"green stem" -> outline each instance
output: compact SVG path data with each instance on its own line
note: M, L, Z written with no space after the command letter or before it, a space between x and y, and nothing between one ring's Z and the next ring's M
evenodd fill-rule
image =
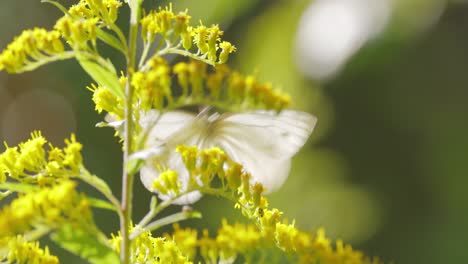
M192 211L187 212L183 211L183 212L176 213L162 218L155 221L141 228L135 230L131 235L130 239L134 239L136 238L143 233L147 231L153 231L163 226L182 221L191 218L199 218L201 217L200 213Z
M125 106L125 112L124 139L123 168L123 175L121 211L123 215L120 227L122 239L120 256L122 264L130 264L130 242L130 229L132 214L132 204L133 192L134 174L130 174L126 168L132 151L133 129L133 88L131 85L131 78L135 68L138 30L138 23L140 15L141 0L134 0L129 2L131 15L130 16L130 26L128 40L129 46L127 57L127 80L125 90L126 99Z
M138 68L141 68L145 61L147 57L149 51L151 47L151 41L150 43L149 41L144 44L144 48L141 56L140 61L138 65Z
M150 210L145 216L138 224L139 227L142 228L146 226L153 218L166 208L173 204L174 201L183 196L197 189L189 189L176 195L176 196L164 201L156 206L156 197L153 197L152 201L151 202ZM132 237L136 237L133 234Z
M20 70L16 71L16 73L20 73L24 72L31 71L41 66L57 60L64 60L69 59L75 57L75 52L71 51L65 51L65 52L45 57L45 56L40 59L40 60L28 62L26 66L21 68Z
M167 47L160 50L153 55L149 61L148 59L145 64L140 67L140 71L144 72L148 70L150 66L148 62L153 58L163 56L169 54L176 54L191 58L195 60L201 61L212 66L215 66L216 64L202 56L194 54L189 51L185 50L179 48L180 44L176 46L167 46Z
M153 230L148 227L153 226L153 224L148 224L152 219L162 211L169 206L173 204L174 201L183 196L189 193L197 190L205 194L222 197L233 202L233 203L237 203L238 201L231 193L224 190L202 187L197 188L189 189L175 196L170 199L164 201L156 206L152 203L150 210L145 216L138 224L139 227L145 230ZM137 235L131 234L132 239L138 236ZM240 205L246 210L250 210L243 205ZM138 230L133 232L139 232ZM190 216L193 217L198 217L196 216Z
M176 54L192 58L192 59L201 61L205 63L210 65L215 66L215 62L214 64L212 61L205 58L199 55L194 54L189 51L180 49L178 48L173 47L171 48L165 49L158 52L158 55L161 56L167 54Z
M30 232L25 233L24 236L27 241L36 241L43 237L45 235L52 231L51 227L41 226L35 229Z
M138 224L139 227L142 228L148 224L151 220L163 210L169 206L173 204L173 201L188 193L192 192L192 190L189 190L184 192L177 195L177 196L162 202L162 203L157 206L151 206L150 210L145 216Z

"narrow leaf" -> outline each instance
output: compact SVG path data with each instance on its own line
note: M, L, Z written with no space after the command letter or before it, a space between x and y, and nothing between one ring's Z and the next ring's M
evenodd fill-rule
M77 55L77 59L82 67L99 85L107 88L117 96L124 99L124 93L119 80L115 72L111 72L111 71L103 67L97 63L81 55Z
M47 3L51 4L55 6L59 9L65 14L67 15L69 14L68 11L64 6L57 2L52 0L41 0L41 3Z
M121 42L113 35L101 29L98 29L97 31L97 35L99 39L100 39L107 44L112 47L120 51L124 54L125 54L125 48Z
M92 198L88 197L88 201L89 201L91 206L97 208L104 209L112 211L118 211L113 204L110 203L106 201L96 198Z
M97 238L97 234L92 234L70 225L65 225L56 232L51 235L52 240L60 246L70 252L86 260L90 263L103 264L111 264L120 263L118 254Z

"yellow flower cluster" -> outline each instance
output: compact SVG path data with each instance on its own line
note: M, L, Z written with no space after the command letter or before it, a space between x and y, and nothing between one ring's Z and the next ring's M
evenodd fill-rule
M338 240L333 248L331 241L326 237L323 229L319 229L315 234L300 231L292 225L282 224L277 224L276 231L273 238L254 225L236 223L232 225L223 219L222 224L215 237L210 237L207 230L203 230L202 234L199 238L197 230L190 228L180 228L179 224L174 225L174 231L170 234L166 232L165 237L168 239L172 239L179 247L184 255L188 256L190 260L195 259L197 250L207 263L216 263L228 260L235 261L240 255L245 259L251 259L259 253L275 245L280 249L286 252L288 257L298 263L307 263L340 264L344 263L355 264L380 264L382 262L376 258L371 259L364 257L362 253L358 251L354 251L351 246L343 244L342 240Z
M230 167L237 167L235 162L229 160L226 154L221 149L216 147L204 150L200 150L195 146L189 146L181 145L177 147L177 152L179 152L185 165L191 176L188 185L188 189L195 189L204 188L207 192L215 176L218 175L223 184L223 188L227 189L229 185L234 190L240 186L249 186L250 175L246 175L243 177L234 174L238 171ZM153 183L154 190L162 194L166 194L169 190L179 195L180 184L177 177L177 173L171 170L166 170Z
M205 229L202 236L199 241L201 254L205 259L218 260L216 259L225 260L232 260L236 259L237 255L242 255L247 256L254 253L262 247L262 238L256 227L252 225L245 225L237 223L231 226L224 218L221 227L218 231L217 235L214 239L209 237L208 233Z
M261 241L270 243L290 255L295 255L301 263L325 263L376 264L381 262L377 259L370 259L366 257L359 251L355 251L348 245L344 245L342 241L338 241L335 246L326 238L323 230L319 230L316 234L302 232L295 227L294 222L290 224L282 218L282 212L275 208L268 208L268 200L261 194L265 191L260 183L251 184L251 175L243 170L241 165L234 162L220 149L216 147L200 151L196 146L186 146L182 145L177 147L185 166L190 173L189 190L197 190L203 193L225 197L236 202L235 207L240 209L243 215L255 222L256 228L238 225L231 226L224 222L215 240L210 240L206 233L198 241L196 234L193 230L182 230L177 227L172 238L180 247L187 256L193 256L197 245L203 257L214 262L219 258L226 260L227 259L235 258L236 254L243 254L256 245L260 245ZM160 192L165 191L155 184L155 189ZM170 178L175 184L178 180L175 176Z
M77 4L71 6L68 13L74 17L81 18L86 18L90 19L91 18L98 17L102 18L104 23L111 23L115 22L118 16L118 9L122 6L122 2L115 0L82 0Z
M182 46L186 51L190 50L194 43L197 48L197 55L204 59L206 58L211 64L224 63L227 61L229 54L233 53L236 49L230 42L220 40L223 32L218 25L207 27L202 24L194 28L190 24L190 17L186 11L175 14L172 10L172 6L164 8L161 8L157 11L153 10L148 14L142 18L140 22L142 27L142 38L147 43L153 42L158 34L169 43L174 42L180 39L179 43L175 47Z
M15 180L28 183L37 183L40 185L48 185L55 182L55 178L78 176L82 161L81 151L82 145L76 141L76 137L72 134L70 138L65 140L66 146L62 149L55 147L49 143L48 146L48 153L46 153L46 148L47 140L43 137L39 131L31 132L31 138L25 142L20 143L17 147L8 147L6 144L6 150L0 154L0 182L6 180L5 174Z
M174 171L169 169L167 170L162 172L156 180L152 184L154 189L159 191L161 194L165 195L169 193L169 192L177 194L180 192L181 185L179 181L178 180L178 173Z
M259 82L253 75L246 76L232 70L225 65L218 65L214 68L208 69L207 64L194 60L178 63L171 68L163 57L157 57L150 60L151 67L145 72L137 72L133 74L131 82L136 91L135 98L137 106L141 109L148 110L152 108L159 109L172 109L190 105L207 105L214 106L222 110L234 112L256 109L260 109L280 111L290 105L290 96L272 87L270 83ZM119 105L115 96L109 94L109 96L98 96L104 100L95 100L97 109L103 109L111 113L116 111L113 106ZM180 92L173 86L172 77L175 73L177 82L181 90ZM101 90L95 88L96 92Z
M96 40L99 34L100 27L113 25L113 30L117 30L113 24L117 18L118 10L122 4L119 0L81 0L78 4L74 5L68 10L56 2L55 5L60 6L65 15L57 21L52 31L48 31L44 29L38 28L23 31L0 55L0 71L4 69L11 73L18 73L32 70L40 66L53 61L68 59L77 55L70 51L66 51L61 37L63 37L74 50L88 50L88 41L91 41L94 48L96 45ZM112 42L114 37L110 34L100 32L108 44ZM115 47L122 44L114 44Z
M59 262L58 258L50 254L49 250L47 247L44 249L40 248L39 242L28 242L24 237L20 236L14 237L5 237L0 239L0 263L24 263L47 264L58 264Z
M175 223L174 226L174 231L170 234L165 232L164 236L166 239L174 241L177 245L183 254L191 260L195 259L197 255L197 247L199 246L198 233L197 229L188 228L182 229L179 224Z
M95 108L98 113L105 111L121 119L125 118L124 117L124 102L121 97L116 96L113 92L106 88L101 86L97 86L93 84L88 88L93 94L92 99L95 104Z
M31 192L20 196L4 207L0 211L0 237L11 236L46 226L49 228L57 228L65 223L74 225L85 228L91 228L93 225L90 205L87 199L76 191L76 183L69 181L64 181L52 187L40 189L39 191Z
M62 54L64 51L64 46L60 38L60 34L57 30L49 31L39 28L35 28L35 29L23 31L20 36L16 37L13 42L9 44L5 50L0 55L0 70L6 69L5 70L11 73L16 73L28 70L27 66L35 62L47 59L52 56Z
M132 84L135 88L138 98L138 104L140 109L147 110L151 108L161 109L168 104L172 104L171 81L171 70L166 60L160 57L157 57L150 60L151 69L147 72L136 72L132 77Z
M182 87L183 95L189 94L189 86L191 89L191 93L194 98L204 98L204 92L207 92L211 101L215 104L220 104L235 108L234 110L261 109L275 110L279 111L286 107L290 104L290 97L276 89L274 89L270 83L264 83L257 81L255 77L250 75L246 76L232 70L224 65L219 65L212 70L208 70L205 64L196 61L192 61L187 63L183 62L179 63L174 66L174 72L177 76L178 83Z
M224 263L224 261L229 261L234 262L238 256L242 256L246 259L253 255L258 253L258 250L264 249L268 246L255 225L248 225L237 223L231 226L224 218L221 227L218 231L216 237L210 237L208 230L204 230L199 238L197 230L190 228L182 228L177 224L174 225L174 230L171 234L167 233L164 234L165 238L173 240L178 245L182 252L192 260L196 258L197 249L203 259L208 263Z
M74 49L81 49L86 50L88 47L86 42L91 41L94 46L97 38L97 33L99 18L96 17L87 19L75 19L69 16L64 16L58 20L54 27L68 42Z
M142 234L132 241L131 248L130 263L151 263L155 264L159 263L164 264L168 263L177 264L190 264L192 263L183 253L174 241L166 238L156 238L152 237L151 232L147 231ZM120 252L122 238L121 238L120 233L117 235L112 235L111 242L113 248L116 252Z

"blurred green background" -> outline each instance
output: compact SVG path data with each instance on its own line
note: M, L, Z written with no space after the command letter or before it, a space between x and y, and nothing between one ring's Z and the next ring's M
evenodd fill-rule
M294 159L291 175L282 189L270 196L271 205L282 209L287 217L295 218L300 229L309 230L323 226L331 238L342 238L368 254L399 263L466 263L468 256L466 245L468 241L468 195L465 190L468 180L468 1L418 0L275 0L173 0L175 11L188 8L195 24L201 17L206 24L219 23L225 31L225 38L237 45L238 51L229 64L244 73L255 72L260 80L271 82L292 94L295 101L294 107L314 113L319 120L316 130L306 146ZM63 146L63 139L74 131L84 146L85 165L93 172L109 181L115 193L120 193L120 148L110 129L99 129L94 127L103 117L96 114L90 99L91 93L84 88L92 81L73 60L45 66L36 71L19 75L0 74L0 139L13 145L27 138L32 130L39 129L55 144ZM0 49L4 48L21 30L37 26L50 28L61 13L52 6L29 0L1 0L0 5ZM205 219L192 221L188 225L216 230L223 215L232 221L241 219L230 203L206 196L193 207L203 212ZM135 219L139 219L147 211L150 194L137 181ZM96 218L105 232L113 232L118 229L117 219L111 213L96 211ZM145 0L146 7L157 6L164 1ZM108 56L121 62L114 53L109 51ZM127 14L125 10L121 22L125 23ZM62 1L69 5L75 1Z

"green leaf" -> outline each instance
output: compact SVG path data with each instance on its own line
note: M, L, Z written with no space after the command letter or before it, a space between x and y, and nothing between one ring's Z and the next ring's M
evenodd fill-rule
M112 47L120 51L124 54L125 54L125 50L126 50L122 43L113 35L101 29L98 29L97 31L97 35L99 39L100 39L107 44Z
M41 0L41 3L49 3L55 6L59 9L65 14L68 15L68 11L64 6L57 2L52 0Z
M91 206L97 208L104 209L112 211L118 212L118 209L112 204L106 201L96 198L91 198L89 197L87 198L90 203Z
M81 66L99 85L107 88L117 96L123 99L124 97L124 93L120 83L119 79L116 74L115 71L113 72L97 63L89 59L82 55L76 55L77 59Z
M41 188L38 187L40 186L23 183L19 183L5 182L0 184L0 190L7 190L16 192L25 193L37 191Z
M93 175L86 171L86 173L82 173L77 177L80 179L93 186L106 195L112 195L112 192L110 188L106 182L102 179L98 177L95 175Z
M51 235L51 239L60 246L70 252L77 255L91 263L102 264L111 264L120 263L118 254L114 251L106 244L98 238L98 234L92 234L81 229L69 225L65 225Z

